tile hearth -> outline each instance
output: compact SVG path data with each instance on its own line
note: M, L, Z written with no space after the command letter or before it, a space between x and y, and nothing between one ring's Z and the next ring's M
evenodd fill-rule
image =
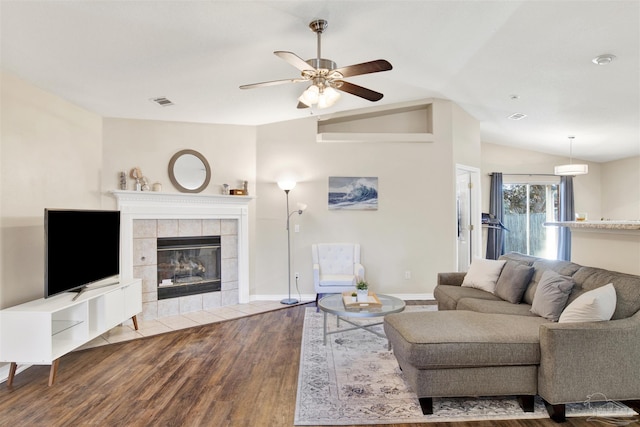
M197 326L231 320L275 310L284 309L294 306L284 305L278 301L253 301L253 302L209 309L162 318L150 320L143 320L138 317L139 331L135 330L130 319L126 322L112 329L99 337L80 347L75 351L147 337ZM406 311L422 310L437 311L437 306L434 301L407 301ZM310 304L314 301L301 301L298 305ZM308 305L313 308L316 305Z
M248 303L219 307L155 319L147 320L142 319L138 316L139 331L134 330L133 321L129 320L79 348L81 350L156 335L202 325L230 320L274 310L285 308L279 301L255 301Z

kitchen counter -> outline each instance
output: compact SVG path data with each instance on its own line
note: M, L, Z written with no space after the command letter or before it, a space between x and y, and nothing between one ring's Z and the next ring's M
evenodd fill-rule
M604 220L602 221L579 221L557 222L546 222L544 226L567 227L571 230L571 260L577 264L602 268L631 274L640 275L640 221L618 220Z
M600 221L571 221L549 222L544 223L545 226L555 226L568 227L577 230L589 230L589 229L602 231L607 230L618 231L623 230L640 231L640 220L631 221L621 220L604 220Z

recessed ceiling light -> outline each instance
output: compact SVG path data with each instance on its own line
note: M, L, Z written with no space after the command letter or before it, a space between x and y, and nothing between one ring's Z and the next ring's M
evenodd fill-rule
M611 54L601 54L603 55L599 55L592 59L592 62L597 65L607 65L611 63L616 57L615 55Z
M520 120L526 117L527 117L527 115L523 113L514 113L507 117L512 120Z

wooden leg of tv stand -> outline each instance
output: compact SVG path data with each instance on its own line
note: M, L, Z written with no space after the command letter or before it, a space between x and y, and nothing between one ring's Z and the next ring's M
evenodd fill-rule
M138 330L138 328L137 315L133 315L131 319L132 319L134 325L134 329L137 330Z
M48 386L52 386L55 381L55 379L60 359L59 358L55 360L54 360L51 366L50 370L49 381Z
M12 386L13 380L14 379L17 367L17 363L13 362L10 363L9 374L7 380L7 386L10 387Z

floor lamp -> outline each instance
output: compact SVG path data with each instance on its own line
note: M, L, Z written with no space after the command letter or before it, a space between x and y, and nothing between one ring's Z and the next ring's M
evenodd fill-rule
M300 215L306 209L306 205L302 204L298 204L298 209L289 212L289 191L295 187L296 183L295 181L279 181L278 186L285 191L286 197L287 220L286 225L287 235L288 257L288 298L281 300L281 303L289 305L298 303L298 299L291 299L291 256L290 233L290 219L293 214L297 213Z

